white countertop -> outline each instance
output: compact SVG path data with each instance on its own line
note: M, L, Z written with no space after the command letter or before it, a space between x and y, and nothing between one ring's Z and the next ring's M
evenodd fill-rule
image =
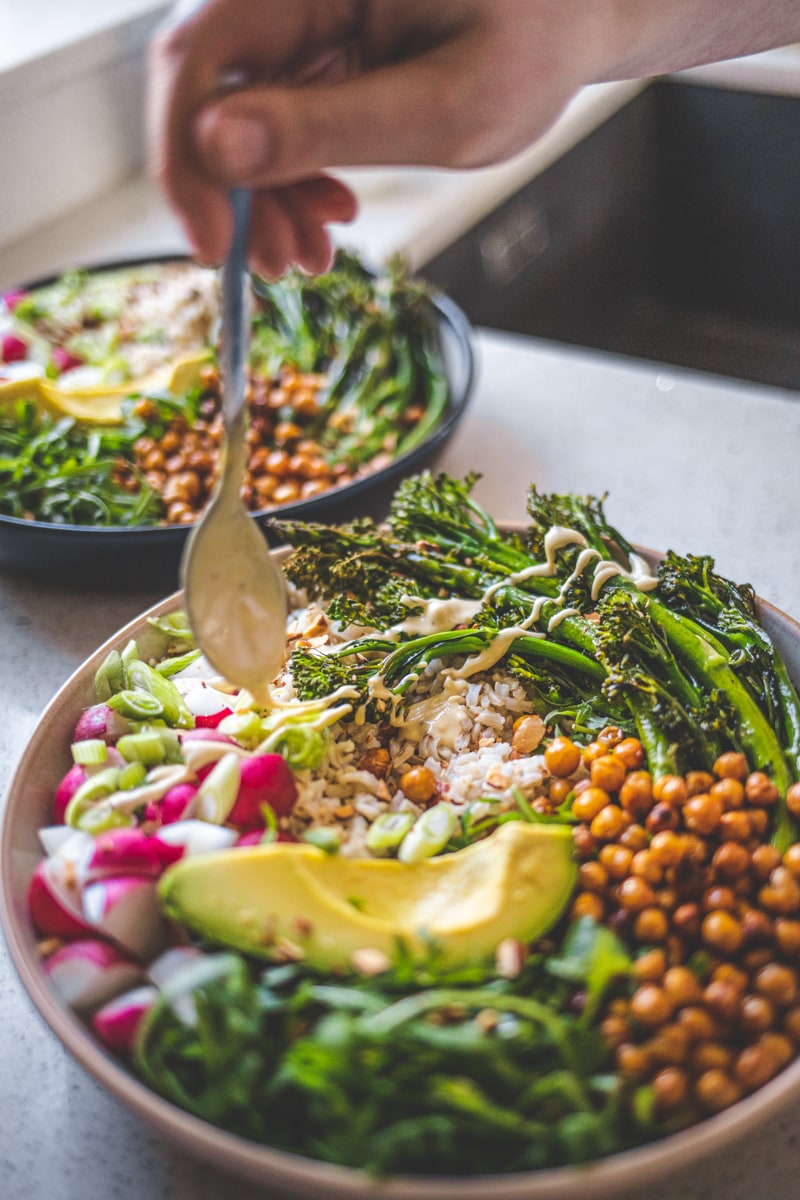
M712 553L722 571L752 582L762 594L800 618L800 540L797 536L796 452L800 441L800 400L792 394L494 333L478 334L479 377L472 405L440 462L450 472L484 471L478 494L498 518L522 518L526 486L534 480L542 489L608 493L607 513L631 539L657 547ZM264 1194L184 1157L125 1111L74 1063L37 1015L0 950L0 1194L4 1200L225 1200L255 1200ZM46 587L0 571L0 694L4 698L0 735L0 792L40 713L61 683L103 640L158 597L151 595L105 597L71 588ZM800 1160L800 1097L784 1116L700 1166L681 1171L648 1191L648 1200L796 1200Z

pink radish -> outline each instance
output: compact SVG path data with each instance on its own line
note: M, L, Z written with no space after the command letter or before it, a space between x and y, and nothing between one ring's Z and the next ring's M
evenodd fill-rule
M173 845L182 847L186 856L201 854L212 853L229 848L236 842L236 831L225 826L198 819L189 819L176 822L163 827L159 832L160 839Z
M189 962L202 957L202 952L195 947L179 945L171 947L165 951L152 962L147 970L147 977L158 989L163 988L168 981Z
M82 895L84 917L93 928L139 960L148 961L163 949L166 939L166 931L159 907L155 882L140 876L120 875L92 882L84 887Z
M297 797L296 783L291 769L280 754L268 753L243 759L240 766L241 780L236 800L228 818L231 823L244 829L263 827L265 823L261 805L268 803L278 817L283 816L291 812Z
M74 731L72 740L76 742L89 739L102 739L108 744L113 744L122 736L131 731L131 723L106 704L98 704L92 706L84 711L79 718Z
M11 363L25 360L28 355L28 347L25 341L13 334L5 334L0 340L0 359L7 363Z
M73 938L91 931L82 909L78 874L73 863L55 856L44 860L37 865L30 882L28 894L28 906L35 929L40 935Z
M197 786L189 782L176 785L169 789L162 798L149 804L145 812L145 820L156 822L166 825L188 818L193 814L195 798L198 791Z
M143 985L124 993L106 1003L91 1019L92 1028L104 1043L117 1053L128 1056L132 1053L138 1028L142 1019L154 1005L158 997L158 989L152 985Z
M85 767L75 764L66 774L59 783L54 796L53 815L54 823L63 823L67 807L75 793L88 777Z
M2 300L9 311L13 312L22 300L26 299L29 293L21 289L13 289L2 294Z
M157 879L166 868L182 856L182 849L165 843L156 835L148 836L141 828L119 827L99 834L94 841L93 851L88 861L84 878L87 883L113 875L128 874L142 875Z
M81 357L60 346L53 346L51 353L51 357L53 364L59 373L63 373L75 368L83 365L84 361Z
M143 975L141 966L124 957L119 951L107 942L95 939L82 939L65 944L44 962L43 968L50 981L65 1001L73 1008L81 1010L93 1008L141 982Z

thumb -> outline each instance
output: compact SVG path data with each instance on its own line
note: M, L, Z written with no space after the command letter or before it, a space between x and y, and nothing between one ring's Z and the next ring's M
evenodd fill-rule
M325 168L374 164L421 164L460 167L483 165L517 149L508 142L508 103L495 82L493 102L487 100L487 90L481 73L454 62L452 45L444 55L440 50L410 61L379 68L345 81L297 87L262 86L228 95L204 106L193 124L195 149L206 171L221 185L257 188L273 187L306 178Z

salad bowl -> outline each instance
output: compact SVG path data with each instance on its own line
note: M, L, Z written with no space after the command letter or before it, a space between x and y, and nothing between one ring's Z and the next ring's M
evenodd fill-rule
M425 319L432 342L436 343L437 369L431 393L444 394L440 410L436 401L436 419L409 436L400 418L388 416L388 426L397 438L397 452L377 454L374 460L324 487L275 504L248 505L265 538L270 517L332 523L362 515L383 516L398 480L436 460L466 411L475 378L471 327L460 307L443 294L431 289L425 299ZM155 519L113 524L74 523L60 515L51 519L29 519L29 515L12 515L7 508L0 515L0 567L47 581L112 590L167 591L178 585L180 556L193 522L156 523ZM74 391L64 382L69 372L54 380L37 378L27 385L38 395L38 406L56 417L75 417L90 429L99 427L103 416L113 422L127 391L121 386ZM197 376L211 356L205 331L198 335L201 322L195 315L194 323L170 361L161 362L136 382L144 392L184 394L197 383ZM99 265L84 273L90 284L102 282L105 276L125 278L136 273L193 267L189 259L172 257L133 259ZM13 371L26 364L3 362L3 347L9 340L4 326L15 314L0 297L0 417L25 396L25 378L17 379ZM28 296L61 284L64 278L36 281L6 296ZM253 279L253 293L265 306L270 303L270 284ZM377 285L384 280L354 263ZM348 335L358 335L358 321L349 321ZM410 394L406 397L404 413L416 407ZM213 298L205 297L205 307L213 309ZM159 313L158 320L167 328L167 317ZM77 367L72 376L91 368ZM75 483L68 483L63 490L75 489Z
M11 782L4 815L0 845L0 920L15 967L36 1008L67 1050L106 1089L136 1115L189 1154L281 1194L325 1200L389 1197L393 1200L517 1200L599 1200L641 1189L669 1175L674 1169L715 1154L781 1113L796 1096L800 1085L800 1060L796 1060L773 1080L727 1110L681 1132L584 1166L555 1168L517 1174L465 1177L411 1176L377 1180L361 1172L263 1146L216 1128L157 1096L106 1050L54 991L43 970L27 906L28 881L41 853L37 830L49 822L52 794L67 765L66 750L77 713L94 702L93 677L109 651L135 638L144 656L156 637L150 620L181 607L183 593L175 593L134 620L94 653L58 692L41 718ZM795 686L800 682L800 624L762 600L757 601L760 620L783 657ZM661 555L640 548L642 556L654 565ZM272 551L281 562L287 550Z

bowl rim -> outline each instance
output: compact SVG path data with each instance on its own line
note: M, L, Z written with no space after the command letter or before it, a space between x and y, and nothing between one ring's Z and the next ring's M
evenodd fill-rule
M308 512L322 511L328 498L336 501L357 499L362 493L404 471L407 464L426 451L436 449L450 434L465 410L474 390L476 367L473 331L467 315L453 299L432 285L428 285L433 309L440 327L451 330L460 361L460 376L457 389L448 382L448 402L441 419L421 442L393 458L384 466L356 477L348 483L333 485L317 496L265 509L253 510L250 515L260 524L273 520L315 519ZM64 538L77 537L81 539L136 538L153 535L154 540L168 540L185 537L198 521L183 525L84 525L39 521L0 513L0 538L4 527L14 530L25 530L30 536L59 534ZM131 268L180 263L199 265L189 255L176 252L102 261L74 269L98 274ZM34 290L56 282L65 271L19 285L22 290Z
M249 1140L211 1124L159 1096L104 1048L79 1017L60 1000L42 972L25 899L14 892L14 848L9 837L23 804L26 772L48 745L49 714L60 707L103 660L108 652L147 626L147 620L182 605L182 588L141 612L108 639L74 671L43 710L10 778L0 823L0 924L16 971L34 1006L74 1059L131 1112L189 1154L250 1181L287 1189L294 1195L333 1200L386 1197L390 1200L484 1200L490 1189L493 1200L606 1200L636 1183L639 1187L664 1179L675 1165L683 1168L724 1147L737 1137L752 1132L800 1092L800 1056L774 1078L729 1108L677 1133L585 1164L503 1174L459 1176L399 1175L379 1181L352 1167L340 1166ZM800 647L800 622L758 596L758 611ZM664 555L636 544L633 548L653 566ZM524 529L523 522L501 522L501 528L510 531ZM289 546L270 551L281 561L289 554Z

